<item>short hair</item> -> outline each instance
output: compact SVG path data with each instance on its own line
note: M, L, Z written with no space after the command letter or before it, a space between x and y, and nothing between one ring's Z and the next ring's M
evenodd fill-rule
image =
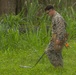
M46 5L45 11L47 11L51 9L54 9L54 6L52 5L48 5L47 7Z

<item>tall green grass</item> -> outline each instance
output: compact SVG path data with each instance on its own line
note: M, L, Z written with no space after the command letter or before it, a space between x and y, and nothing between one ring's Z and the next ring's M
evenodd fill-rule
M40 26L36 27L34 27L36 26L28 22L27 24L27 21L25 19L17 15L18 16L10 15L9 16L5 16L1 18L0 27L0 36L1 34L0 38L1 42L0 40L0 50L6 50L10 49L10 50L14 49L18 48L17 49L29 47L28 48L30 47L28 46L32 47L32 45L36 45L36 44L40 45L44 43L46 41L47 42L49 38L49 35L51 34L47 33L46 27L46 23L44 22L39 22L41 23ZM22 34L19 30L20 26L23 26L25 30L26 31ZM47 31L50 32L50 31L51 30Z

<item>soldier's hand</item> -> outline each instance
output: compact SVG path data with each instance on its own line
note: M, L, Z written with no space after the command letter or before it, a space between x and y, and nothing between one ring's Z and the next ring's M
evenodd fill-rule
M55 43L56 43L55 46L55 51L59 52L62 48L64 46L61 45L61 41L57 39Z
M56 40L56 44L59 45L60 44L60 40Z

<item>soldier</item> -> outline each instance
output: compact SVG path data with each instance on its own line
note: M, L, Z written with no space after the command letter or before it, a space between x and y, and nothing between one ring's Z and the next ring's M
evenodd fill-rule
M62 49L66 40L64 39L66 39L65 34L66 36L66 23L62 16L56 11L55 10L53 6L52 5L48 5L45 9L45 10L48 15L52 17L52 38L45 52L46 52L47 55L51 63L54 67L58 67L61 66L62 67L63 66L62 53Z

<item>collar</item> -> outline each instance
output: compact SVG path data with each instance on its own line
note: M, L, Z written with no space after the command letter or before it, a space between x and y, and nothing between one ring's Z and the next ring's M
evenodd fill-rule
M51 17L53 18L57 15L57 11L55 11L54 15Z

